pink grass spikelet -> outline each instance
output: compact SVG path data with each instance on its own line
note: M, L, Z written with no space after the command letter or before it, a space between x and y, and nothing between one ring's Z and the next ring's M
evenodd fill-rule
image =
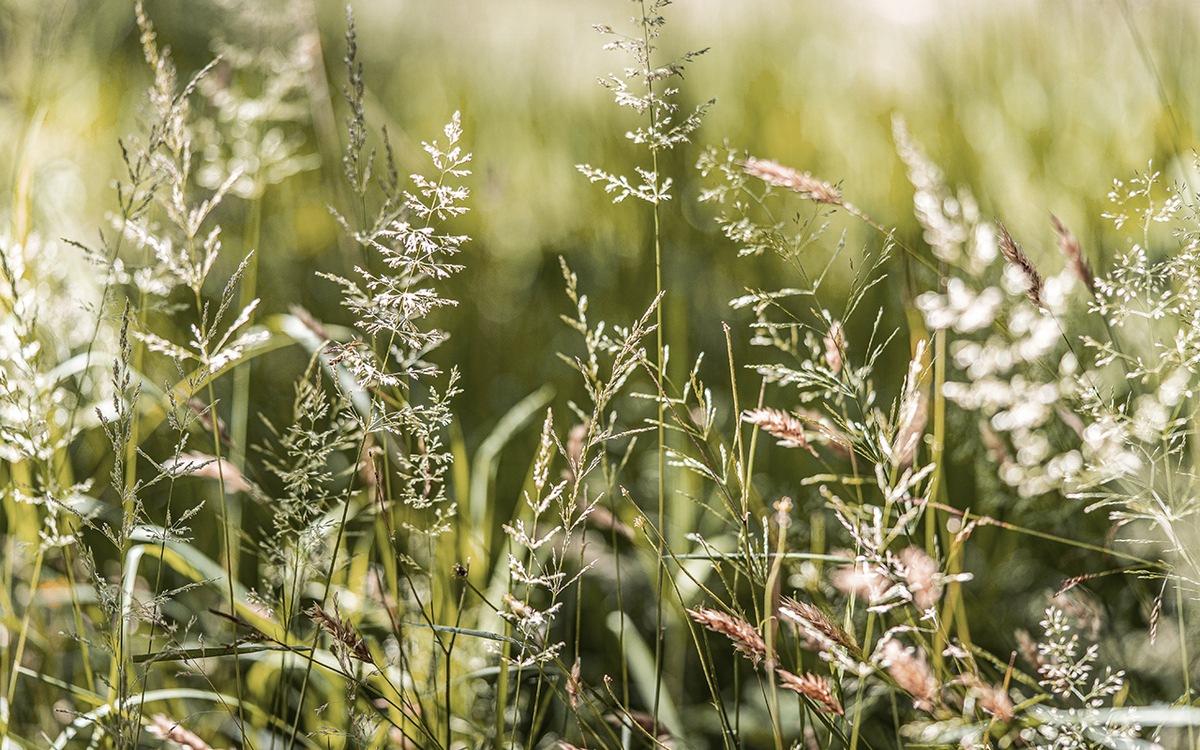
M938 702L938 682L923 656L917 657L911 648L905 648L898 640L890 639L883 644L881 662L898 686L914 697L914 705L918 710L931 711Z
M702 607L686 610L694 620L708 629L727 636L733 643L736 649L749 659L756 665L766 657L766 643L751 624L745 621L722 612Z
M809 443L800 420L788 413L780 410L768 408L746 410L742 415L743 421L759 426L778 440L778 444L785 447L795 447L807 450L815 455L815 451Z
M840 322L835 321L830 327L828 332L823 341L826 361L830 369L835 373L840 373L844 364L844 353L846 349L846 340L843 328Z
M840 716L844 715L844 710L827 680L809 673L799 675L777 668L776 673L779 678L781 687L805 696L811 699L816 703L819 710L825 713L832 713Z
M167 741L187 750L212 750L211 746L197 735L166 716L162 714L157 714L152 717L148 732L158 739Z
M771 185L791 190L814 202L841 206L843 202L842 196L835 187L814 177L806 172L801 172L773 161L749 157L743 166L745 173L758 178Z
M903 566L902 573L906 584L913 597L913 602L920 610L925 611L936 605L943 590L937 562L920 548L911 546L899 551L899 557Z

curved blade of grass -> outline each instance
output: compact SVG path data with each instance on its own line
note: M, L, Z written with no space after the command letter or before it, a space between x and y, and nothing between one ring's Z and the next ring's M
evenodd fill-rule
M675 737L680 738L682 747L691 746L673 698L668 691L656 691L658 682L655 670L656 661L654 653L641 636L632 620L622 612L613 611L606 618L606 626L614 637L624 637L625 654L632 679L646 704L650 705L658 694L658 719Z
M128 709L133 706L141 706L175 700L198 700L215 703L230 707L238 707L239 703L236 697L212 691L188 688L175 688L171 689L154 690L131 696L124 706L117 707L110 703L101 706L94 710L78 716L61 732L50 747L50 750L64 750L81 731L93 725L116 710ZM279 724L279 721L254 704L247 703L242 707L266 723ZM297 740L306 747L314 749L318 747L312 740L302 736Z
M471 467L467 514L471 521L471 527L483 535L482 543L491 564L493 525L487 517L488 508L494 509L494 504L488 504L489 492L498 470L500 454L516 435L537 417L554 396L554 389L546 384L527 396L505 413L477 449Z

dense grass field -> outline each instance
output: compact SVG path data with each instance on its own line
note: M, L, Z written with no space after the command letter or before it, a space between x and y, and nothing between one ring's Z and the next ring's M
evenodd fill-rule
M329 4L312 0L0 3L0 570L0 750L23 748L1114 748L1200 748L1195 602L1199 589L1200 232L1196 140L1200 9L1187 2L763 2L620 0Z

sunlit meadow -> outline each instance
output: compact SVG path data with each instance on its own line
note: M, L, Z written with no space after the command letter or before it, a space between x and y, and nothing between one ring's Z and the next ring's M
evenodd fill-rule
M623 0L330 4L314 0L0 3L0 185L0 748L953 748L1200 748L1195 600L1200 593L1200 394L1200 248L1195 141L1197 74L1189 64L1200 13L1190 2L747 2Z

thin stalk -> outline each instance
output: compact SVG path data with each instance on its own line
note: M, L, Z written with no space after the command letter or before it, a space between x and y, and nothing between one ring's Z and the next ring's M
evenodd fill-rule
M230 532L229 499L226 490L223 465L220 431L215 428L212 432L214 454L218 471L218 491L221 510L222 526L222 543L226 560L227 590L231 613L236 612L235 574L238 549L233 546ZM239 636L236 621L234 621L232 638L235 685L235 693L238 703L238 722L242 742L252 748L253 744L246 730L242 677L240 673L240 657L238 649ZM207 384L208 403L211 407L216 405L215 389L211 380ZM201 326L203 327L203 313L198 294L197 305L201 312Z
M787 526L788 522L787 511L781 507L778 513L778 535L775 558L771 566L764 588L764 599L765 617L763 626L766 648L766 666L770 711L773 727L773 737L776 750L782 750L782 730L778 692L774 671L777 662L775 646L778 622L776 615L779 607L780 593L780 581L786 548ZM780 503L791 501L784 498Z
M1190 659L1188 648L1188 639L1185 612L1185 606L1189 600L1184 593L1181 580L1176 578L1175 582L1176 594L1177 625L1179 633L1180 652L1179 656L1183 674L1184 686L1183 695L1190 699L1193 694L1191 678ZM1198 746L1195 735L1195 725L1188 723L1188 746L1194 748ZM1188 703L1195 703L1189 699Z
M936 466L930 478L929 497L940 499L945 492L945 477L944 454L946 427L946 412L943 391L946 375L946 330L941 327L934 335L932 412L933 410L933 443L930 447L930 462ZM927 508L925 515L926 553L936 559L938 530L937 513ZM934 634L934 646L931 650L932 659L935 670L941 671L946 637L951 623L943 618L942 626ZM959 572L947 570L949 574ZM952 585L959 586L957 580ZM940 284L944 289L944 281Z
M245 472L247 433L250 409L250 396L251 374L249 364L234 369L232 374L233 388L231 403L229 459L234 468ZM262 190L258 189L250 203L243 249L252 251L240 284L239 309L246 309L257 296L257 274L260 254L257 249L261 238L262 208L263 201ZM229 521L238 528L242 527L242 503L234 503ZM231 569L236 576L239 560L235 559ZM253 325L254 315L253 311L247 325Z
M655 587L656 600L655 633L655 685L652 715L656 723L659 715L662 682L664 609L662 595L664 587L665 565L664 557L666 492L665 488L666 446L664 392L660 386L657 400L657 524L660 531L656 553L658 563ZM655 272L655 299L661 299L664 291L662 267L661 220L660 202L657 194L653 203L653 228ZM639 5L643 37L647 46L644 69L648 98L653 99L654 90L649 47L653 34L644 0L640 0ZM660 301L655 310L656 330L656 370L660 384L665 383L664 360L663 306ZM658 149L651 145L651 169L654 176L656 194L660 186ZM651 134L659 129L657 108L652 104L648 108Z
M34 568L29 587L29 600L26 604L16 648L15 648L12 661L12 669L6 692L6 706L12 706L16 692L18 676L28 633L30 619L34 610L33 601L37 593L44 555L40 549L35 559ZM7 725L4 730L7 732Z

